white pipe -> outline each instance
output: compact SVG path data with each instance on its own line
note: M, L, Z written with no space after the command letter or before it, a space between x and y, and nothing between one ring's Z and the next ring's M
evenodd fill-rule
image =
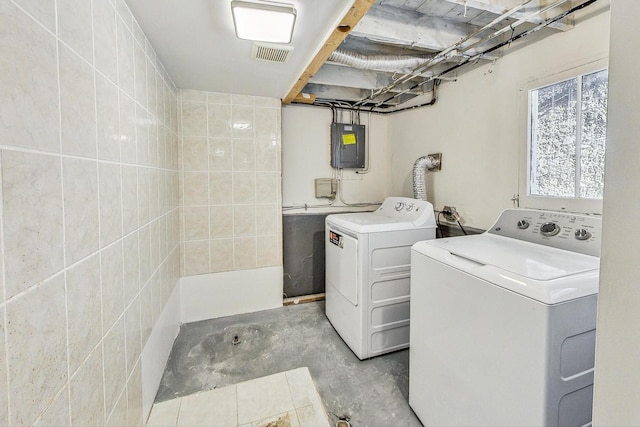
M393 72L410 70L430 59L433 55L416 55L412 56L390 55L363 55L343 49L336 49L327 60L333 62L352 67L362 69Z

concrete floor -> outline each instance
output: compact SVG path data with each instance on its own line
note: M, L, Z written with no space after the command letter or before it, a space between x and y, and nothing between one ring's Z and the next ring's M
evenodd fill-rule
M340 417L349 417L352 426L421 426L420 422L408 405L408 349L360 362L335 331L324 314L324 302L315 302L265 311L198 322L183 325L175 342L156 397L158 402L224 386L304 366L308 367L328 413L333 426ZM237 335L240 344L232 344Z

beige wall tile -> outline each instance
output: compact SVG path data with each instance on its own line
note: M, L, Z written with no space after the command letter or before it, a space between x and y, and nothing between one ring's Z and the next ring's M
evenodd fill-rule
M209 138L209 171L232 171L233 165L233 160L232 141L228 138Z
M119 238L123 236L122 225L122 186L120 166L116 164L104 163L100 163L98 167L99 177L99 204L100 226L100 246L103 247Z
M282 265L282 256L281 252L282 240L281 235L275 236L266 236L257 238L257 266L260 267L275 266Z
M249 106L237 105L233 104L232 107L231 122L232 134L234 138L253 138L255 126L254 119L254 108Z
M255 108L255 134L257 138L263 137L268 139L277 138L279 133L280 125L278 121L278 109L270 108Z
M232 136L232 112L231 105L225 105L209 104L208 109L208 136L217 138L230 137Z
M107 416L112 412L116 405L119 397L126 387L126 371L125 320L122 316L111 330L106 333L103 343L104 359L104 378L105 400L105 408Z
M152 289L151 285L148 281L141 290L140 297L141 319L141 340L142 348L144 348L149 337L153 326L153 312Z
M136 164L137 149L136 146L136 126L135 105L134 101L121 90L119 92L119 110L120 130L119 135L121 146L121 159L123 163Z
M62 191L60 158L28 153L1 151L4 236L4 252L6 281L5 285L7 298L48 277L63 268L63 222Z
M279 171L279 161L281 153L279 140L271 138L256 138L256 165L258 171Z
M279 204L272 203L272 204L256 205L256 235L261 236L279 234L281 231L282 218L281 220L281 208Z
M231 95L226 93L210 92L206 92L207 98L207 102L211 104L231 104Z
M0 363L0 425L9 425L8 412L8 395L9 397L7 378L6 363ZM0 360L5 361L7 360L7 356L5 344L5 309L3 306L0 310Z
M142 406L142 377L140 363L138 363L134 369L133 372L128 380L127 387L127 397L128 401L127 418L127 425L132 426L139 426L143 425Z
M211 271L214 272L229 271L234 269L234 243L233 239L216 239L210 241L210 255Z
M118 84L120 88L133 98L134 96L134 68L133 37L124 20L117 20L117 42L118 64Z
M265 172L258 172L255 174L256 178L256 203L268 203L279 202L281 191L281 180L280 173L276 172L275 173Z
M123 224L123 232L126 234L130 233L138 227L138 185L137 168L134 166L122 165L121 169L122 179L122 202Z
M65 384L67 380L67 357L66 344L67 336L65 316L65 294L64 275L58 275L11 302L7 306L7 330L11 416L11 425L31 425L44 410L49 402Z
M209 185L210 201L211 205L228 204L232 203L233 185L233 175L229 172L211 172L209 175Z
M255 144L253 139L233 139L233 171L253 171L256 169L255 152Z
M191 275L207 273L209 270L209 241L193 241L184 243L184 269L185 275Z
M209 200L208 196L209 190L209 177L207 172L184 172L184 206L200 206L209 204Z
M124 262L123 266L124 270L124 296L125 306L131 303L139 291L139 273L140 267L139 262L138 241L138 237L137 233L132 233L123 239L123 246Z
M0 78L0 115L3 125L0 131L0 136L5 144L54 152L60 152L58 77L55 39L24 13L7 0L0 4ZM55 3L38 0L22 0L18 2L37 17L43 20L49 28L55 29Z
M140 288L142 289L146 284L152 272L151 259L151 238L149 225L141 227L138 232L139 251L140 269Z
M69 367L72 375L80 366L86 357L99 342L102 337L102 326L100 292L100 276L99 255L93 255L67 270L67 313L69 337Z
M51 31L55 33L56 23L56 17L55 2L44 2L40 0L16 0L15 2L26 10L30 14L34 17L43 25Z
M254 96L235 94L231 94L231 102L234 106L235 105L254 106Z
M99 244L99 233L98 186L97 165L96 161L71 158L64 158L63 163L65 242L65 253L67 266L98 250Z
M59 45L60 91L62 138L62 149L64 153L88 157L96 159L96 120L94 74L93 69L87 64L75 53L62 44Z
M138 190L137 194L138 208L138 222L140 227L146 224L150 221L150 196L151 198L150 189L151 173L149 169L144 167L139 167L137 170Z
M100 255L101 261L101 289L102 315L103 313L102 326L103 330L107 331L122 314L124 310L123 260L123 255L122 242L120 241L102 250Z
M185 240L204 240L209 239L209 207L187 207L183 209L184 221L184 230L185 228L184 236Z
M238 270L241 269L249 269L256 268L257 264L256 251L257 242L255 237L241 237L239 238L234 238L234 269Z
M118 105L118 90L116 86L96 72L96 96L97 118L97 125L98 159L119 162L120 158L119 114ZM108 2L100 2L104 4L108 4Z
M96 1L92 3L93 9L94 42L95 62L96 68L107 76L113 83L117 82L117 47L116 42L117 38L116 31L116 17L114 8L110 1Z
M70 406L68 385L65 385L54 399L53 402L35 424L35 427L64 426L71 425L70 418Z
M202 91L185 89L180 89L180 96L182 101L188 101L207 102L207 92Z
M208 171L209 168L208 162L209 158L207 138L184 138L183 141L182 148L183 170L188 172L201 171Z
M88 426L100 426L104 424L104 408L103 371L103 364L102 349L99 345L90 354L70 380L70 390L71 426L85 427Z
M121 427L127 425L127 394L125 389L119 397L114 409L112 413L108 417L106 424L107 427Z
M182 103L182 134L187 137L207 137L207 103L186 102L186 101Z
M93 63L93 38L92 17L91 2L84 0L56 0L58 24L58 37L80 55L88 62Z
M147 104L148 100L147 95L147 77L146 64L147 60L143 43L142 48L138 43L134 43L134 82L135 98L143 107L147 108ZM137 25L136 23L136 28L140 28Z
M255 191L256 182L255 177L255 173L251 172L233 172L233 204L242 204L255 203L256 196Z
M136 161L138 165L149 165L149 141L150 139L149 134L150 120L147 111L136 103Z
M137 296L129 306L125 314L126 350L127 377L131 374L133 369L141 354L141 313L140 300Z
M234 205L233 210L233 225L234 237L238 237L255 236L256 232L256 213L254 205Z
M155 69L154 61L147 58L146 64L147 82L147 103L149 111L153 115L158 116L158 105L157 107L158 99L157 80L159 79L161 83L161 79Z
M233 237L234 225L233 206L229 205L210 206L210 237L213 238Z

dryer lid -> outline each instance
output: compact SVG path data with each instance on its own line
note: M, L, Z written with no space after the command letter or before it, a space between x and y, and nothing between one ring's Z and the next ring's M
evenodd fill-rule
M478 235L456 237L429 241L427 244L443 249L452 254L484 265L490 265L526 278L541 281L548 281L591 271L598 270L600 259L596 257L510 238L485 233Z

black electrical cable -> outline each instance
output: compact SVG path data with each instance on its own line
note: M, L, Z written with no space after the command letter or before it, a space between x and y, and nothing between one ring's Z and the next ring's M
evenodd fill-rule
M441 227L440 218L440 216L444 213L442 212L438 212L438 215L436 219L437 231L441 232L440 233L440 237L443 238L444 238L443 232ZM437 238L437 235L436 236Z
M456 219L456 221L464 235L468 235L468 234L458 219Z

